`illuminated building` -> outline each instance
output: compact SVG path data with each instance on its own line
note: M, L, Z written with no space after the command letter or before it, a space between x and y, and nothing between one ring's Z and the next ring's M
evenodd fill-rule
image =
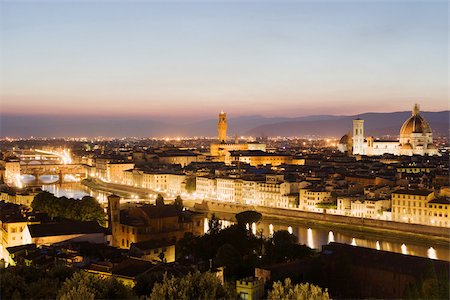
M59 244L65 242L89 242L95 244L106 244L106 235L105 228L101 227L96 221L86 221L84 222L68 221L56 222L36 224L28 224L23 233L23 243L26 244L46 245Z
M249 164L252 166L260 166L269 165L276 166L284 164L289 164L292 160L292 156L287 154L271 153L266 152L259 150L249 150L245 151L230 151L225 157L225 163L230 164L234 162L240 162Z
M206 198L215 198L217 191L216 186L217 188L216 179L214 178L200 176L196 176L196 192L199 197Z
M110 222L110 226L112 233L112 246L124 249L129 249L132 243L137 243L151 240L156 241L167 241L174 242L184 237L185 233L189 232L196 236L202 235L204 228L203 224L204 218L203 214L185 210L183 211L172 205L143 205L120 210L120 198L114 195L108 196L108 206Z
M290 208L297 207L298 203L298 182L291 182L284 179L283 175L266 175L266 178L234 178L230 177L210 179L203 178L197 182L201 182L201 186L197 186L197 194L202 196L206 195L210 195L209 197L220 201L241 203L249 205L277 207L284 208Z
M387 220L391 220L391 215L388 211L391 206L391 200L389 199L365 198L365 196L357 196L353 197L347 196L349 197L338 197L337 202L337 208L336 210L337 214L357 217L362 218L380 219Z
M175 262L175 244L169 242L163 241L143 241L145 242L132 243L130 249L130 255L136 257L157 263L163 261L167 263Z
M9 160L5 162L5 181L8 183L12 185L16 185L18 178L20 178L21 172L20 164L19 160Z
M444 227L450 227L450 202L447 188L443 188L439 193L428 190L399 190L392 193L392 217L393 221Z
M231 151L236 151L255 150L266 151L266 145L258 143L238 143L237 139L234 143L227 143L227 124L226 113L222 112L219 114L218 129L218 143L212 143L210 146L210 152L211 156L219 157L223 161L226 155Z
M110 182L117 183L122 183L124 178L123 177L123 171L131 169L135 168L134 167L134 163L115 163L111 162L106 164L106 180Z
M420 114L419 106L416 104L412 111L412 115L403 124L400 130L399 136L399 140L381 140L370 137L364 138L364 120L358 118L353 121L353 129L352 136L344 135L341 139L338 145L338 149L342 152L352 153L355 155L366 155L370 156L387 154L402 155L440 155L437 149L433 143L432 130L428 123Z
M34 198L37 193L32 193L24 192L22 193L10 191L4 191L0 192L0 201L2 200L6 202L22 205L30 207L32 202Z
M300 189L299 190L299 207L301 210L310 211L321 211L321 209L319 209L315 206L319 203L328 201L331 197L331 192L323 189L317 188L302 188Z
M264 279L260 278L249 277L236 281L236 292L238 296L238 299L247 300L255 300L264 299L264 295L265 291L264 287L265 283Z
M22 211L22 207L16 204L0 201L0 259L5 259L6 263L9 264L9 254L6 250L6 248L11 247L22 245L26 243L23 239L23 233L28 224L34 224L39 223L39 220L34 219L33 216L29 215Z
M137 169L123 171L123 184L131 186L140 187L153 190L159 191L163 191L175 194L180 194L185 192L186 175L182 174L177 174L164 172L150 171L145 171Z
M218 128L218 140L220 144L222 144L226 143L227 137L227 124L226 113L222 111L219 115Z
M178 151L166 151L159 153L157 153L158 157L160 163L165 164L178 164L184 167L188 165L193 162L197 162L205 160L204 156L190 151L180 150L176 150Z

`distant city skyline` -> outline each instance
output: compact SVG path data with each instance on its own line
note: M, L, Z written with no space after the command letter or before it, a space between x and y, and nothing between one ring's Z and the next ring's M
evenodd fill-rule
M138 1L94 2L0 1L0 31L2 50L0 54L1 100L1 115L47 115L72 116L83 115L145 117L150 119L177 118L214 118L222 109L231 116L262 115L268 117L292 117L321 114L346 115L368 112L408 111L416 102L426 111L448 111L448 1L416 2L351 1L313 2L302 1L278 2L168 2Z

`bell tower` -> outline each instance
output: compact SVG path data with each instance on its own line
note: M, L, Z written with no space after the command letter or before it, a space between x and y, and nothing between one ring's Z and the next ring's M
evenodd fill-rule
M111 245L115 247L119 247L120 245L119 241L120 239L120 197L114 194L107 197L108 201L108 228L110 231L112 237L111 241Z
M222 111L219 115L218 128L218 137L219 143L226 143L227 133L227 124L226 113Z
M362 155L365 154L364 151L364 120L358 118L354 120L353 121L353 154L358 154Z

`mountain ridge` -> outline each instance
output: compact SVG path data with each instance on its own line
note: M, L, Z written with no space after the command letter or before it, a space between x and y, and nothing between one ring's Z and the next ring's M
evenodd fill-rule
M180 136L190 137L197 136L206 136L213 137L217 135L217 119L212 118L191 122L168 122L143 118L123 117L69 116L46 116L2 115L0 119L0 136L5 137L107 137L164 137L169 136L173 137ZM308 136L339 137L350 131L352 127L352 120L358 116L365 120L366 135L384 136L389 135L397 135L404 121L411 115L410 111L385 113L369 112L356 115L314 115L295 117L266 117L257 115L241 116L228 119L228 133L230 137L235 135L270 136ZM435 112L421 112L422 116L429 121L435 135L449 135L449 128L450 110Z

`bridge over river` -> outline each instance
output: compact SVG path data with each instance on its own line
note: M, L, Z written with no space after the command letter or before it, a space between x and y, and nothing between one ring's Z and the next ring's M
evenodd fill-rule
M21 186L25 183L29 184L33 183L40 184L70 181L78 181L86 177L86 170L85 166L81 164L73 163L69 150L50 151L37 149L27 149L25 150L14 150L9 153L9 158L5 164L5 177L7 181L17 186Z

